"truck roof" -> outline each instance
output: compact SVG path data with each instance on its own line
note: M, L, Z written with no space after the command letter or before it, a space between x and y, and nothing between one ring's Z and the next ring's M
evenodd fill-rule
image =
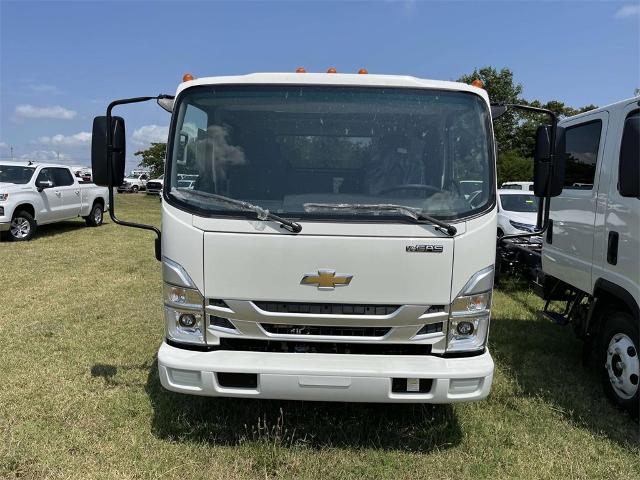
M365 86L374 87L423 88L470 92L479 95L489 102L487 90L459 82L422 79L411 76L393 75L361 74L337 73L333 74L323 73L254 73L245 75L231 76L203 77L181 83L177 88L176 96L183 90L192 86L222 84L247 84L276 85L280 84L305 85Z
M637 97L632 97L607 105L572 116L562 119L561 124L566 121L571 120L578 119L584 116L603 111L609 111L617 109L625 106L630 103L636 102L640 105L640 96L635 96Z
M5 165L25 166L38 167L52 167L73 168L67 165L50 163L36 162L26 160L24 161L6 161L0 160L0 164Z

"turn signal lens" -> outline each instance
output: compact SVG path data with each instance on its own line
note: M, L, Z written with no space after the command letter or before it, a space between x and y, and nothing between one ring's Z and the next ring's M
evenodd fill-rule
M337 73L337 71L335 67L330 67L327 69L327 73L333 74L331 73Z
M471 83L472 86L479 88L484 88L484 84L482 80L478 79L474 79Z
M306 73L306 69L303 67L298 67L295 72L298 73Z
M358 70L358 74L368 74L368 70L363 68L362 68Z
M194 79L193 75L189 73L185 73L182 78L183 80L183 82L194 80Z

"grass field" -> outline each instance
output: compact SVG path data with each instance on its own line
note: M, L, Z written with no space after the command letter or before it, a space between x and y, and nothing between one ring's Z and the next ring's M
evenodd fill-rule
M231 478L490 478L640 478L640 437L637 425L605 400L595 375L581 366L580 345L569 329L555 326L540 317L541 302L522 285L512 284L496 291L489 344L497 364L493 390L487 401L451 406L372 405L218 399L184 396L163 390L158 381L155 353L162 338L160 264L154 260L152 234L107 223L98 229L86 228L81 220L42 228L30 243L0 243L0 478ZM119 216L159 224L159 200L142 195L118 196Z

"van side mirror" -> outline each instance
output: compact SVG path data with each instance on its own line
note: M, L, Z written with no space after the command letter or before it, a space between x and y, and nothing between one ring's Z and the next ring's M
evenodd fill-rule
M536 133L536 140L534 158L534 194L538 197L554 197L560 195L563 188L565 175L566 155L565 128L561 127L556 127L556 132L555 145L552 150L551 137L552 127L548 125L539 126ZM552 165L552 153L554 160Z
M50 180L36 180L35 185L38 192L42 192L44 190L48 188L53 188L53 182Z
M94 118L93 125L91 151L91 157L93 181L96 185L110 187L121 185L124 179L126 148L125 123L123 118L115 116L111 117L112 137L113 155L108 159L107 146L107 116L99 116ZM111 178L109 178L108 171L108 162L111 162Z

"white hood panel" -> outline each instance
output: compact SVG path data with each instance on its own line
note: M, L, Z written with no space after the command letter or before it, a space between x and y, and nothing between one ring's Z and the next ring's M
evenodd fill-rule
M209 298L249 300L307 302L368 303L401 305L408 304L448 304L450 296L454 241L450 238L401 238L307 235L307 236L204 232L204 278L205 296ZM317 273L319 269L330 269L339 274L354 275L349 285L336 287L332 290L322 290L312 285L301 285L304 274ZM406 247L418 245L442 246L442 253L408 252Z

